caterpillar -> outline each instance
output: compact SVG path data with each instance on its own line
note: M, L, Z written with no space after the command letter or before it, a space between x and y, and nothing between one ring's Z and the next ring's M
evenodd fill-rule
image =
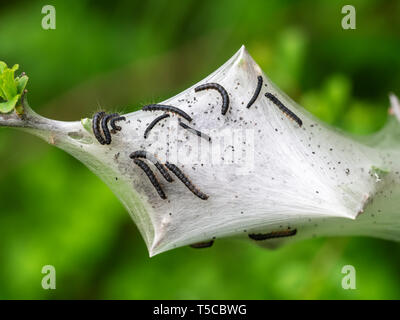
M93 117L92 124L92 130L96 138L102 145L111 143L111 135L107 125L109 121L113 129L111 132L114 133L121 130L121 127L115 125L116 121L126 120L126 117L120 117L118 113L111 114L107 114L103 111L95 113Z
M211 137L193 128L192 128L184 123L180 121L179 120L179 125L183 128L196 135L210 142L211 142Z
M286 115L291 119L295 121L301 128L302 125L302 120L295 114L284 105L283 104L277 97L270 93L266 93L265 96L269 99Z
M196 249L206 248L211 247L213 245L214 241L212 240L208 242L204 242L196 243L189 246Z
M253 95L249 102L248 101L247 108L250 108L256 100L257 99L262 87L263 80L262 76L259 76L257 77L258 81L257 86Z
M142 108L143 111L164 111L174 113L184 118L189 122L193 121L192 120L192 118L186 113L182 110L176 107L167 105L155 104L149 104L151 105L147 105Z
M281 231L277 231L265 234L248 234L249 238L258 241L275 238L279 238L284 237L293 236L297 233L297 229L293 229L293 230L288 229L288 230Z
M207 200L209 196L203 193L194 186L190 181L177 166L168 162L165 163L166 167L177 176L177 178L183 182L188 189L195 195L201 199L203 200Z
M132 159L143 158L150 160L155 166L159 171L164 178L169 182L173 182L174 181L163 164L160 163L156 158L156 157L147 152L143 150L137 150L139 151L132 152L129 157Z
M101 111L94 114L92 122L92 130L94 134L96 139L98 140L100 144L104 145L106 142L106 141L103 137L100 131L100 123L101 119L107 114L103 111Z
M122 128L114 123L121 121L126 121L126 118L123 116L119 116L119 114L115 114L116 116L110 120L110 124L114 132L112 133L115 133L115 131L121 131Z
M221 114L224 115L227 113L229 106L229 97L227 92L224 87L216 83L208 83L200 85L194 89L195 91L196 92L209 89L213 89L218 91L221 94L222 98L222 105Z
M152 170L150 168L145 162L139 159L134 159L134 163L140 167L145 173L156 190L159 195L162 199L167 199L167 198L158 181Z
M113 113L115 114L104 115L101 121L101 125L105 140L105 144L109 145L111 142L111 136L110 132L108 128L108 121L109 123L110 119L115 118L119 116L119 114Z
M144 137L145 139L147 138L149 133L154 127L158 122L170 116L168 113L166 113L156 118L149 124L144 133Z

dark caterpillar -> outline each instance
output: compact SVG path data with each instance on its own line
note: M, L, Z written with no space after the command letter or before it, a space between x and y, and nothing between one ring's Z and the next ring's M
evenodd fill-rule
M154 127L158 122L170 116L170 115L166 113L160 116L159 116L150 123L146 129L144 133L144 137L145 139L147 138L149 133Z
M119 114L113 113L115 114L104 115L101 121L101 126L104 136L105 140L105 144L107 144L107 145L111 143L111 136L110 132L108 128L108 122L113 118L119 117Z
M208 242L204 242L196 243L189 246L196 249L206 248L211 247L213 245L214 241L212 240Z
M119 114L115 114L116 116L116 117L111 119L110 124L113 130L113 133L115 133L115 131L121 131L122 128L121 127L116 125L115 123L121 121L126 121L126 118L123 116L119 116Z
M150 168L145 162L139 159L134 159L134 163L140 167L145 173L156 190L159 195L162 199L166 199L167 198L158 181L152 170Z
M163 164L160 163L154 156L147 152L143 150L140 150L133 152L130 154L130 158L133 159L142 158L150 160L156 167L162 175L168 182L172 182L174 181Z
M256 100L257 99L262 87L263 80L262 76L259 76L257 77L258 81L257 86L255 91L252 97L248 103L247 105L247 109L248 107L249 109Z
M94 114L92 122L92 130L95 136L95 137L99 142L99 143L103 145L106 144L106 140L103 137L100 131L100 123L101 119L107 114L103 111L101 111Z
M224 87L216 83L208 83L200 85L194 89L195 91L196 92L209 89L213 89L218 91L221 94L222 98L222 105L221 114L224 115L227 113L229 106L229 97L227 92Z
M177 166L168 162L165 163L166 167L177 176L178 179L182 181L185 185L192 193L198 197L203 200L207 200L209 196L203 193L194 186L190 181Z
M189 122L193 121L192 120L192 118L186 113L182 110L176 107L167 105L155 104L150 104L152 105L147 105L142 108L143 111L164 111L174 113L184 118Z
M284 237L293 236L297 233L297 229L289 230L290 229L283 231L277 231L265 234L248 234L249 238L250 238L257 241L265 240L275 238L279 238Z
M110 132L108 128L108 122L110 122L112 129L113 127L112 133L115 133L115 131L120 131L121 127L115 125L116 121L126 120L126 117L120 117L118 113L111 114L107 115L104 111L101 111L94 114L92 121L92 130L95 136L99 143L103 145L111 143L111 136Z
M192 128L184 123L180 121L179 120L179 125L183 128L196 135L210 142L211 142L211 137L193 128Z
M284 105L283 104L277 97L270 93L266 93L265 96L269 99L286 115L291 119L295 121L301 128L302 124L302 120L295 114Z

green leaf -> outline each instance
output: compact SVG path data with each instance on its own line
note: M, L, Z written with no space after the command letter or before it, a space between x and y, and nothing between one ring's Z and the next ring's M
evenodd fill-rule
M14 72L17 71L19 69L19 65L17 64L16 64L10 69Z
M17 90L18 94L22 94L25 88L29 78L25 75L20 78L16 78Z
M2 61L0 61L0 76L2 74L3 70L7 69L7 64Z
M8 68L7 64L1 61L0 62L0 113L7 113L13 110L16 106L27 84L29 78L27 76L17 77L15 79L15 71L17 71L20 65L16 64L11 68Z
M6 99L4 94L2 90L2 86L3 80L1 74L0 75L0 98L5 99Z
M12 111L17 103L19 99L20 95L17 95L12 98L12 99L5 102L0 103L0 112L3 113L7 113Z
M7 100L11 100L12 98L18 94L17 89L17 87L14 80L14 71L11 69L7 69L3 71L2 78L3 78L2 89L4 95Z

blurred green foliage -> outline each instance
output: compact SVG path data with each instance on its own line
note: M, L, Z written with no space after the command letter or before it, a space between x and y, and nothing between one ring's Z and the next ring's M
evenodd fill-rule
M371 133L382 127L386 120L389 90L399 93L400 85L400 5L400 1L353 0L357 15L357 30L341 29L341 9L346 1L292 1L288 0L254 1L96 1L92 0L52 1L57 13L57 29L45 31L41 27L41 9L48 1L11 1L0 6L0 59L11 65L18 63L31 79L28 87L30 104L40 113L62 120L76 120L90 115L100 107L128 111L136 110L143 102L158 101L177 93L207 75L224 62L243 44L273 81L290 96L326 122L355 134ZM198 299L348 299L400 299L400 251L397 243L365 238L337 238L308 240L273 251L264 250L250 244L234 240L219 240L210 250L177 249L149 259L144 243L128 214L106 186L75 159L35 138L11 129L0 129L0 299L23 298ZM57 289L49 292L41 288L42 266L52 264L57 269ZM341 268L348 264L355 266L357 273L357 290L343 290Z

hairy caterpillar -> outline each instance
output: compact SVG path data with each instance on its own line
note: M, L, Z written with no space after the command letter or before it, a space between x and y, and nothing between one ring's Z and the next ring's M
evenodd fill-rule
M277 97L270 93L266 93L265 96L269 99L286 115L291 119L295 121L301 128L302 125L302 120L295 114L284 105L283 104Z
M180 121L179 120L179 125L183 128L196 135L210 142L211 142L211 137L193 128L192 128L184 123Z
M145 173L156 190L159 195L162 199L166 199L167 198L158 181L152 170L150 168L145 162L139 159L134 159L134 163L140 167Z
M289 230L270 232L272 233L260 234L250 234L248 235L249 237L250 238L257 241L265 240L275 238L279 238L284 237L293 236L297 233L297 229L292 229L294 230L287 229Z
M96 112L93 117L92 124L92 130L95 136L99 143L103 145L111 143L111 136L110 132L108 128L108 121L113 129L112 133L115 133L115 131L120 131L122 127L114 125L116 121L126 120L126 118L121 116L117 113L107 115L104 111Z
M121 121L126 121L126 118L123 116L119 116L119 114L115 114L116 116L116 117L111 119L110 124L111 126L114 131L120 131L122 128L121 127L116 125L115 123Z
M203 193L194 186L190 181L177 166L168 162L165 163L166 167L177 176L178 179L181 180L190 191L198 197L203 200L207 200L209 196Z
M147 105L142 108L143 111L164 111L174 113L184 118L189 122L193 121L192 120L192 118L186 113L182 110L176 107L167 105L155 104L149 104L151 105Z
M174 181L163 164L162 164L157 160L155 156L143 150L140 150L133 152L130 154L130 158L133 159L142 158L150 160L156 167L162 175L168 182L172 182Z
M262 76L259 76L257 77L258 81L257 86L255 91L252 97L248 103L247 105L247 109L248 107L249 109L256 100L257 99L262 87L263 80Z
M170 115L166 113L164 114L159 116L152 121L145 130L144 135L145 140L147 138L149 133L154 127L158 122L166 118L170 117Z
M208 242L204 242L196 243L189 246L196 249L206 248L211 247L213 245L214 241L212 240Z
M224 87L216 83L208 83L200 85L199 86L195 88L195 92L201 91L203 90L212 89L216 90L221 94L222 98L222 105L221 114L224 115L227 113L229 106L229 97L227 92Z
M100 122L102 119L106 114L104 111L101 111L94 114L92 122L92 130L96 138L100 144L104 145L106 142L106 141L103 137L100 131Z

